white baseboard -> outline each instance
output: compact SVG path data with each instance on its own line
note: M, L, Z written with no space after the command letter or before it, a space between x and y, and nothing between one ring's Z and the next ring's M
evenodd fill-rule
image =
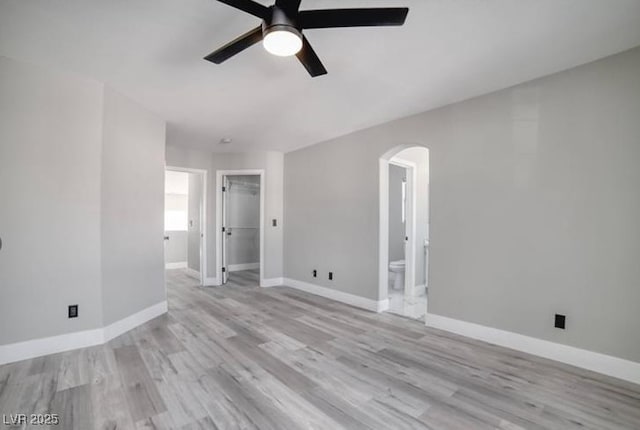
M3 345L0 345L0 365L51 354L58 353L80 348L88 347L104 343L103 329L93 329L49 337Z
M183 262L165 263L165 269L169 269L167 270L174 269L180 269L187 268L187 262L185 261Z
M232 272L246 270L250 270L259 269L260 265L259 261L254 263L230 264L228 267L229 272Z
M381 312L388 309L389 305L388 299L378 301L358 296L340 291L293 279L285 278L284 281L284 285L310 293L364 309L376 312Z
M425 295L426 293L426 287L423 283L422 285L416 285L414 288L414 293L416 296Z
M432 314L426 314L426 325L472 338L568 364L635 383L640 385L640 363L574 347L477 324Z
M281 278L275 278L263 279L260 284L261 287L271 287L280 286L284 285L284 278L280 277Z
M145 323L150 320L168 312L168 303L167 300L151 306L136 313L113 323L103 328L104 336L104 343L132 329Z
M207 277L204 282L204 286L218 286L222 285L218 282L218 278L214 277Z
M105 327L32 340L4 345L0 345L0 365L33 358L102 344L168 311L167 302L163 301Z
M188 267L186 267L185 270L185 274L190 277L200 280L200 272L195 270Z
M387 311L389 308L389 300L388 298L377 302L377 309L374 311L378 312L378 313Z

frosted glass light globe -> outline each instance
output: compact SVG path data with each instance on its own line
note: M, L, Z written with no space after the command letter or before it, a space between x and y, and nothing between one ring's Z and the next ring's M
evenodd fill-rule
M268 32L264 37L263 44L266 50L270 53L277 56L292 56L299 52L302 47L302 41L301 37L291 31L281 30Z

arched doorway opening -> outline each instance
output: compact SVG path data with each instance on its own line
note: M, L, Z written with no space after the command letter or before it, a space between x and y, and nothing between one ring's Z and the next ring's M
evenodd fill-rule
M416 319L424 320L427 308L429 239L429 152L426 147L414 144L406 144L396 146L383 154L379 160L379 300L388 299L390 312Z

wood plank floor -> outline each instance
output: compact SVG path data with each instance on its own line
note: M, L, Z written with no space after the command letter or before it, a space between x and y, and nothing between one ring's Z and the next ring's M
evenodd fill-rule
M374 314L284 287L259 289L255 272L233 273L228 287L200 288L179 270L168 272L169 313L104 345L0 366L0 414L21 413L59 413L61 422L57 429L401 429L640 429L640 386L425 327L422 323L389 314Z

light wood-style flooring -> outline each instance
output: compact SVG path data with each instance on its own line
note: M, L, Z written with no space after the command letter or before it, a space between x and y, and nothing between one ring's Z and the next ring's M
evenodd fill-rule
M344 429L507 429L640 429L640 386L429 328L420 322L389 314L375 314L285 287L259 289L255 272L234 272L227 287L202 288L180 271L168 271L169 313L103 345L0 366L0 429L2 414L59 413L61 422L55 429Z

